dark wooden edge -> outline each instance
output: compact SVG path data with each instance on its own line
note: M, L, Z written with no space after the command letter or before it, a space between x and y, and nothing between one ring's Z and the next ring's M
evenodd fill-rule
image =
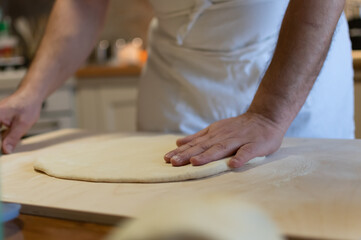
M56 208L52 208L40 206L24 204L21 204L20 214L25 214L46 217L57 218L66 220L79 221L83 222L100 224L109 225L116 225L127 220L131 219L130 217L113 215L96 213L64 209Z
M81 68L75 74L77 78L82 79L80 78L111 77L132 76L138 76L141 74L142 66L138 65L116 66L111 66L92 65Z

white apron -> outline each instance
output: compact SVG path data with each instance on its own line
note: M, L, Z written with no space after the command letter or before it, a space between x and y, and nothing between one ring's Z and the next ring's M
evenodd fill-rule
M277 40L279 30L288 2L284 0L151 0L155 10L155 17L150 25L149 44L149 59L143 72L139 87L138 114L138 130L145 131L180 132L190 134L197 132L215 121L240 115L246 111L250 105L262 77L271 59ZM342 15L335 33L331 49L323 68L305 104L287 132L286 136L301 137L354 138L353 105L353 76L351 50L346 19Z

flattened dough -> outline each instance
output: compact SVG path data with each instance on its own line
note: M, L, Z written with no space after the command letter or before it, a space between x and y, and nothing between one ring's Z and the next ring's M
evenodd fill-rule
M212 196L200 197L194 196L190 197L186 196L174 198L164 198L149 202L141 207L142 211L138 217L125 223L123 222L108 236L107 240L165 240L186 240L204 239L211 240L238 240L242 239L251 240L282 240L281 234L276 225L262 210L253 205L234 198L234 196L218 196Z
M69 144L55 151L49 152L38 157L34 163L34 168L51 176L60 178L78 180L100 182L168 182L202 178L221 173L229 170L227 163L229 158L224 159L201 166L196 166L188 165L180 167L174 167L170 164L165 163L163 159L164 154L176 148L175 141L182 136L168 135L158 136L108 138L79 143Z

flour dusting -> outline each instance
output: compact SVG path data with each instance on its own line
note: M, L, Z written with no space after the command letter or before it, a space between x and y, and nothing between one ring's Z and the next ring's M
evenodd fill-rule
M278 164L278 168L275 168L273 174L272 173L273 177L277 178L277 180L269 183L275 186L279 187L285 183L289 182L293 179L301 176L305 176L312 172L315 169L316 165L314 161L303 158L305 157L297 156L289 156L284 159L279 161Z

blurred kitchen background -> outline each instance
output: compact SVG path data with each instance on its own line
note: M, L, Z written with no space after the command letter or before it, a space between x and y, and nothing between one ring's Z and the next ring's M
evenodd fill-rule
M142 67L147 57L146 49L147 43L147 29L153 14L151 6L147 0L111 0L110 6L105 26L92 53L87 62L81 69L58 90L44 102L40 119L27 135L33 135L63 128L80 128L103 131L136 131L136 116L137 84ZM14 92L26 71L33 58L45 28L54 0L0 0L0 100ZM361 0L347 0L345 11L349 22L354 51L355 84L356 136L361 139L361 49L361 32Z

